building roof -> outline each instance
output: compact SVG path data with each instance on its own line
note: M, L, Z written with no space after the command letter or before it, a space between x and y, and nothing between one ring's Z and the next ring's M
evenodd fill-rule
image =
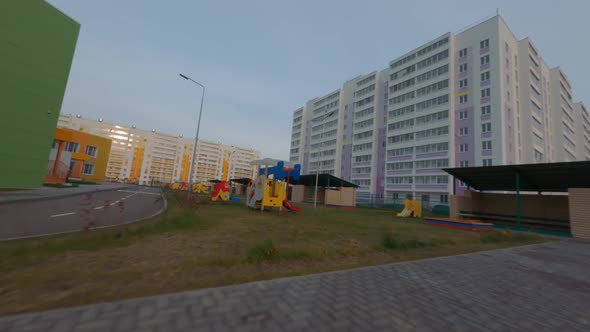
M580 161L578 162L568 162L533 164L511 165L482 167L452 168L442 169L453 176L458 180L462 181L470 187L480 191L516 191L516 175L519 175L520 191L551 192L567 192L569 188L590 188L590 161Z
M356 188L359 186L340 178L334 176L329 174L319 174L318 179L318 187L352 187ZM290 180L289 182L292 184L298 184L308 186L315 186L316 177L315 173L310 175L301 175L299 180Z

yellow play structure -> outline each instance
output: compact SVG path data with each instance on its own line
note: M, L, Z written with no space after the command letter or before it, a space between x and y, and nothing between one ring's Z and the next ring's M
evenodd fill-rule
M193 184L192 188L194 193L208 194L209 192L209 190L207 186L203 184L197 183L199 184Z
M289 179L299 180L300 168L299 163L293 167L285 167L283 161L267 158L265 159L253 161L252 165L258 166L257 177L247 188L247 204L250 208L257 209L262 211L266 209L279 208L279 210L285 209L295 212L299 212L300 208L292 205L288 200L287 193ZM276 166L271 167L268 165L274 165L276 162Z
M422 209L421 202L417 200L413 200L407 199L406 198L404 208L401 212L396 215L399 217L418 217L418 218L422 216Z

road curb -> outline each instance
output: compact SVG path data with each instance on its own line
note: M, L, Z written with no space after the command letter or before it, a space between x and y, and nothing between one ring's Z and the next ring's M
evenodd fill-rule
M104 189L99 189L91 191L79 192L69 193L61 195L55 196L33 197L24 198L12 200L4 201L0 201L0 205L15 203L26 202L30 202L66 198L80 195L91 194L100 192L104 192L117 190L128 189L135 187L136 186L121 186L123 187Z
M168 204L164 192L160 188L160 193L163 200L163 207L158 211L149 216L129 221L122 224L109 225L89 228L88 231L107 228L124 226L142 221L153 218L167 211ZM60 232L42 234L38 235L34 235L18 237L14 237L10 238L0 239L0 242L4 242L11 241L28 239L46 237L65 234L76 233L86 231L83 229L78 229L80 230L75 230ZM109 191L107 190L101 190L104 191Z

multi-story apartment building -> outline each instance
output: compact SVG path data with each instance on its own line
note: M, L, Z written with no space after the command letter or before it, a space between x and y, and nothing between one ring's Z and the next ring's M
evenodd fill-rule
M324 97L314 99L295 112L294 121L307 119L308 125L313 117L319 117L328 98L339 96L338 110L341 114L329 123L336 128L335 136L344 138L330 147L336 157L328 162L338 166L333 174L350 180L359 185L359 191L389 197L420 197L425 200L446 202L449 191L461 193L466 189L461 183L452 184L452 179L440 168L501 165L505 164L585 160L590 152L590 140L588 114L583 105L572 103L571 83L559 67L551 69L544 61L530 38L517 39L501 17L495 16L457 33L447 33L391 61L386 69L357 77L345 83L341 89ZM322 137L319 126L299 126L294 122L291 159L307 163L305 152L317 156L317 140ZM315 172L315 168L304 168L304 173Z
M185 138L180 135L172 135L158 132L154 130L145 130L139 129L134 126L125 126L106 122L102 119L96 120L86 119L79 116L61 114L59 118L58 127L68 128L111 139L112 143L106 171L106 178L110 180L132 181L146 184L153 181L168 183L179 181L188 182L194 142L193 138ZM258 151L202 140L198 141L195 166L193 174L193 182L203 182L220 178L222 174L222 165L223 159L229 157L229 178L253 178L255 172L249 163L261 157Z
M581 160L590 160L590 116L585 106L582 102L579 102L574 104L575 115L574 113L576 128L575 127L576 138L575 136L576 144L576 156Z

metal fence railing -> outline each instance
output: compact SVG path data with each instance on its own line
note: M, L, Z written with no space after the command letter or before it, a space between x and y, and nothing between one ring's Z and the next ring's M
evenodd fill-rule
M357 200L356 198L357 207L374 208L381 208L399 210L401 211L404 207L405 202L405 198L400 198L386 197L382 195L369 195L357 194ZM420 201L422 205L423 213L428 214L449 215L449 206L448 202L440 201L441 200L426 199L419 197L415 199Z

